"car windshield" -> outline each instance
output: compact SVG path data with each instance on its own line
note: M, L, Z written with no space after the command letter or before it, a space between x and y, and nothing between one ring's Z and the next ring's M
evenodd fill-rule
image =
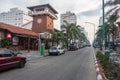
M53 50L57 49L58 48L54 46L54 47L49 48Z
M7 57L12 55L10 51L5 49L6 50L1 50L0 53L0 57Z

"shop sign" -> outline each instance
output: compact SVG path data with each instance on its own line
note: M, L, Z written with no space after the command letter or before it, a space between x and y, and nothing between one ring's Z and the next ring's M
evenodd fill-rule
M10 33L8 33L7 36L7 38L11 38L12 37Z
M13 45L18 45L19 42L19 38L17 37L13 37L12 39Z

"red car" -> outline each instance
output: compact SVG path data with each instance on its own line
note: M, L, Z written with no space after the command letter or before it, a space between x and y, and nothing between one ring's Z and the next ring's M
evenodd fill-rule
M26 61L26 57L21 56L17 56L18 53L8 49L0 49L0 71L5 70L10 68L17 67L21 68L25 66Z

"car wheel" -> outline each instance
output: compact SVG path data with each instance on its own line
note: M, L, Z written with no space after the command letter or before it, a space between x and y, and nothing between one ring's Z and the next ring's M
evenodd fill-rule
M25 65L25 61L23 60L21 60L18 65L19 68L23 68Z
M49 52L49 57L51 55Z
M62 53L65 54L65 51Z

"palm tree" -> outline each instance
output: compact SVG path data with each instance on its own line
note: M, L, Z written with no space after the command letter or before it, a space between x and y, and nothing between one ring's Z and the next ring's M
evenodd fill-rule
M116 24L116 22L119 17L118 15L110 15L110 16L107 21L109 25L109 29L110 29L113 36L112 38L113 40L112 39L113 43L113 47L114 45L115 35L117 27Z
M106 2L105 7L108 6L112 6L112 8L105 14L107 15L113 13L111 14L117 15L118 15L118 14L120 10L120 0L108 0L110 1Z
M96 37L95 41L100 48L102 47L102 27L99 27L98 31L96 33Z
M51 39L48 40L51 41L53 43L57 43L58 44L60 42L64 43L66 39L65 38L64 33L63 35L63 31L55 32L56 31L53 32L52 30L48 30L48 32L50 32L52 34Z
M105 31L106 39L106 43L109 43L107 44L106 44L106 48L108 46L109 48L111 43L110 40L110 35L113 35L112 38L113 43L112 44L114 47L115 34L117 26L115 25L117 24L120 25L120 23L118 22L116 23L116 22L119 17L118 15L110 15L107 19L107 21L105 23ZM97 32L96 35L97 35L97 39L100 43L101 42L100 39L102 39L102 27L100 27Z
M65 20L65 24L64 24L60 27L66 29L62 31L66 32L65 33L67 41L66 39L67 47L68 50L68 42L69 44L71 40L73 40L80 39L81 33L81 29L80 31L79 26L75 26L77 25L72 23L70 24L66 21Z
M117 22L117 24L120 28L120 22Z

